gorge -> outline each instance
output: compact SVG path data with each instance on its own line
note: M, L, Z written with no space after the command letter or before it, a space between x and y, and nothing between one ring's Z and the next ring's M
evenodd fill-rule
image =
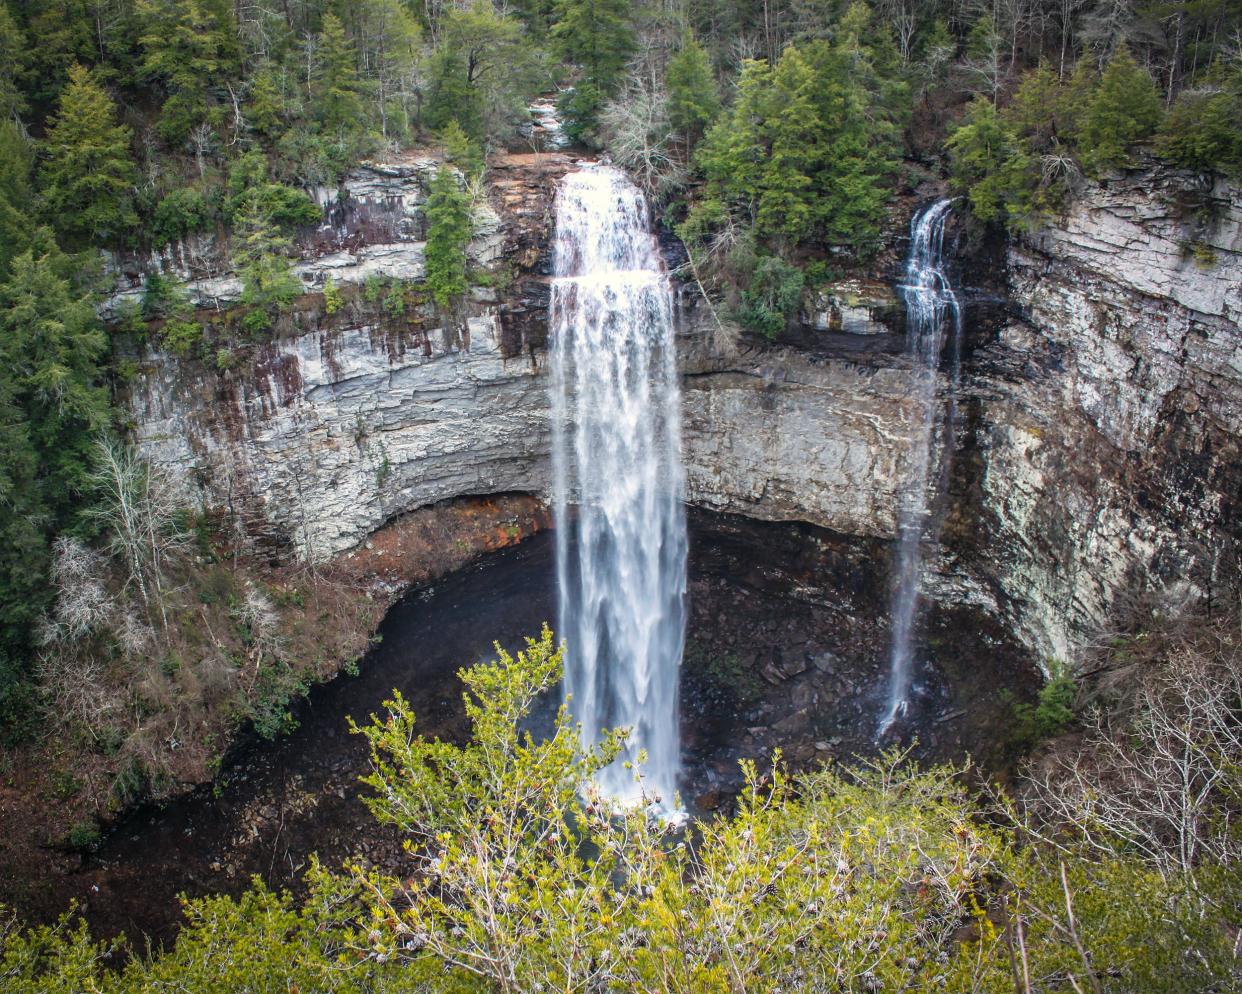
M922 695L901 727L931 759L970 755L1001 766L1008 705L999 692L1030 695L1034 669L1052 656L1069 657L1139 585L1225 597L1237 543L1237 433L1242 407L1237 369L1236 292L1226 274L1237 272L1242 203L1229 186L1215 188L1217 268L1205 272L1181 255L1182 223L1167 198L1183 177L1152 170L1091 188L1063 225L1013 243L1003 273L944 216L943 240L962 312L960 380L941 371L933 390L958 410L929 440L929 465L953 467L937 481L942 543L920 566L925 615L916 683ZM431 325L395 329L356 303L332 315L314 303L329 274L346 286L375 236L390 254L417 261L430 164L419 160L373 165L352 175L343 197L303 250L307 304L271 342L248 348L229 370L150 349L130 353L141 372L126 387L140 451L184 481L198 502L229 507L273 561L357 563L376 600L389 604L411 580L398 549L415 521L447 519L462 498L493 501L501 546L547 523L514 501L546 502L555 491L552 356L546 343L554 294L553 197L576 159L554 152L497 156L488 193L496 212L470 248L481 264L518 263L507 288L475 287L467 347L453 352ZM737 786L735 759L781 746L797 764L869 752L891 694L890 564L899 561L903 490L922 433L929 379L908 354L900 297L906 242L898 236L873 277L839 283L824 302L825 327L800 344L769 344L723 332L693 286L672 277L686 497L692 510L687 656L683 671L683 794L692 810L709 810ZM325 781L247 751L238 759L219 829L203 827L209 802L125 823L67 887L47 890L49 915L71 895L93 899L94 921L108 928L127 917L159 932L176 889L236 889L250 871L290 880L311 847L344 855L357 830L358 750L323 755L335 799L308 806ZM389 641L361 666L377 682L316 693L299 719L310 736L366 712L393 683L422 688L451 729L452 669L499 638L509 644L553 615L552 562L546 543L530 572L507 571L508 613L462 615L459 606L424 616L433 630L456 618L471 636L445 640L434 661L398 681L406 650ZM163 898L128 874L127 854L150 850L154 832L169 849L169 883ZM419 616L436 585L410 596L393 618ZM1127 267L1126 247L1142 243L1143 270ZM169 842L177 830L196 840L194 856ZM670 270L678 269L675 243L662 240ZM174 247L170 265L191 254Z

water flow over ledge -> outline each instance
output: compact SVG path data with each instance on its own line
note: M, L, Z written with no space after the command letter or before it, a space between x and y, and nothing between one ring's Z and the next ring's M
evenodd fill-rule
M600 790L623 804L640 800L644 791L666 812L673 811L680 761L677 684L684 641L687 546L680 447L680 394L675 362L671 298L642 194L618 170L596 164L565 176L556 203L555 270L550 309L553 425L554 512L556 523L559 632L568 642L564 686L586 742L597 742L607 728L631 730L620 759L598 775ZM627 764L636 762L642 750L647 753L641 788Z
M909 468L898 497L898 537L892 593L889 700L877 735L883 737L908 707L911 690L914 634L918 613L923 541L938 542L937 518L929 513L932 502L931 461L941 408L936 403L937 374L946 329L951 333L951 385L943 417L944 452L940 475L941 491L947 487L956 412L955 388L960 377L961 310L954 291L944 271L943 238L945 220L950 214L952 200L937 201L917 213L911 223L911 245L902 292L907 308L907 350L914 357L913 396L919 419L912 436Z

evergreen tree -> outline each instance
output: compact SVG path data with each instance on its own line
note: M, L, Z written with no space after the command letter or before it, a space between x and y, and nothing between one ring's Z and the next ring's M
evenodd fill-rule
M261 187L247 192L242 198L234 228L234 255L243 284L241 303L251 308L243 319L243 326L254 335L270 328L275 315L297 297L303 288L292 271L288 255L292 241L281 233L264 200Z
M362 97L363 87L357 71L357 57L353 44L347 36L341 21L334 13L325 13L318 40L317 67L314 92L317 114L324 130L329 134L342 135L366 130Z
M814 92L819 82L810 66L796 47L792 45L785 49L772 75L770 111L764 125L769 153L762 170L756 228L759 234L795 243L808 236L827 205L819 199L812 176L827 164L823 161L825 128L815 103Z
M69 71L69 83L61 98L58 113L50 126L44 146L45 160L40 174L43 198L49 216L59 231L74 239L104 241L115 238L136 222L130 200L136 177L130 151L130 129L116 123L112 100L86 69L77 64Z
M1087 105L1079 138L1084 164L1090 173L1097 174L1111 168L1122 167L1130 163L1129 146L1151 137L1159 126L1162 115L1162 106L1154 81L1148 72L1136 64L1127 45L1121 44L1113 55Z
M6 279L12 259L31 245L32 221L29 213L33 198L30 180L33 163L33 157L30 144L12 120L0 121L0 280Z
M1004 219L1005 199L999 177L1014 150L1014 134L990 100L980 95L971 102L962 123L948 140L946 146L950 156L950 178L955 191L967 196L974 216L985 222Z
M425 252L426 282L434 302L454 336L461 326L460 309L468 290L467 267L467 249L472 233L472 219L469 198L461 188L453 171L446 167L440 167L432 181L427 207L428 233Z
M716 83L707 54L691 31L684 35L680 49L670 58L666 71L665 80L668 96L669 120L689 150L701 140L708 126L714 121L720 110L720 101Z
M29 106L20 86L29 58L27 42L23 32L6 5L0 4L0 119L17 119Z
M214 101L213 90L224 82L237 67L235 35L230 6L220 0L139 0L139 10L144 26L141 41L143 52L142 71L147 78L161 81L168 94L157 127L162 138L175 145L183 142L195 126L209 119Z
M1212 73L1207 87L1201 90L1183 92L1171 108L1156 138L1156 149L1161 156L1179 166L1202 171L1215 170L1231 176L1242 176L1242 57L1238 57L1229 65Z
M465 56L461 51L450 46L443 46L432 55L429 64L428 99L423 122L432 130L443 131L454 122L473 140L481 142L486 138L482 94L470 83Z
M637 40L630 18L630 4L625 0L556 0L555 10L556 22L552 32L563 56L581 67L582 79L561 106L569 117L566 130L575 138L583 138L594 129L598 113L609 96L614 93L621 80L628 59L636 48Z

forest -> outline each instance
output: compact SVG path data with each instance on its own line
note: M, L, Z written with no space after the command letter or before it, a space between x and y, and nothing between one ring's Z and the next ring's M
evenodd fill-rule
M417 147L446 160L428 194L424 279L322 289L325 321L353 299L395 319L424 304L462 335L471 289L488 281L466 254L492 156L530 150L529 105L551 97L573 149L608 157L643 190L663 231L685 244L688 275L716 313L762 343L780 340L810 295L886 250L901 204L929 185L956 197L974 237L1021 237L1060 217L1090 185L1139 167L1174 171L1201 190L1242 179L1242 3L1237 0L111 0L3 0L0 4L0 747L37 749L58 738L117 774L79 773L66 792L89 789L109 814L172 788L173 775L141 732L166 704L155 694L107 697L85 678L132 657L171 679L205 628L238 662L195 698L224 715L221 736L244 726L269 739L290 730L292 701L366 647L376 619L324 576L264 587L265 564L214 508L187 506L168 477L136 456L118 389L137 372L114 348L124 338L227 372L239 347L269 341L306 290L294 275L295 237L321 222L324 205L356 165ZM966 991L1227 991L1238 978L1238 705L1242 672L1236 634L1149 616L1098 652L1151 664L1113 710L1071 712L1073 681L1053 679L1017 719L1027 747L1073 728L1071 744L1006 788L979 788L968 766L920 769L898 748L870 761L794 775L780 761L749 766L738 810L686 828L611 809L589 787L620 741L583 746L564 710L547 741L526 738L522 720L561 676L560 649L547 629L522 653L463 670L474 737L462 747L422 739L402 699L359 728L372 750L371 813L402 832L417 874L398 880L361 865L313 868L305 896L275 892L258 882L242 897L187 901L182 934L166 951L96 940L70 913L56 926L28 927L0 906L0 989L11 991ZM200 236L228 243L243 290L225 331L162 272L145 273L142 300L103 317L119 257L145 257ZM1205 268L1216 261L1206 243L1186 243L1186 256ZM67 842L89 848L98 830L84 823ZM1204 213L1207 195L1178 209Z

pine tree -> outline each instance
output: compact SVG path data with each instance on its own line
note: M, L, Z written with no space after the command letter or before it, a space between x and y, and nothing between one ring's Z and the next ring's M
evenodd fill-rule
M42 492L58 523L67 521L78 507L88 473L94 436L107 428L110 417L108 393L101 383L100 365L108 345L89 296L75 291L65 275L69 260L52 251L37 257L29 249L14 260L8 281L0 285L0 363L12 380L15 401L22 409L30 428L30 439L39 462Z
M635 49L637 41L630 17L631 5L625 0L556 0L555 11L556 21L552 33L564 57L581 67L582 79L562 105L571 118L567 123L567 130L574 138L583 138L594 129L599 111L618 86L628 59Z
M252 308L242 320L246 330L256 334L269 328L276 313L293 301L302 288L294 274L287 254L291 246L291 240L283 235L267 209L262 195L263 187L248 191L242 197L234 228L234 256L243 284L241 302Z
M111 99L85 68L77 64L69 71L69 83L61 98L58 114L50 127L44 145L45 160L40 175L44 205L56 229L71 238L101 242L116 238L136 221L130 200L136 177L130 151L130 130L115 122L115 110Z
M785 49L772 75L771 112L765 123L769 155L763 167L756 228L759 234L797 243L809 234L824 206L817 198L812 177L824 164L822 159L825 128L815 106L814 93L818 82L811 67L796 47L791 45Z
M161 81L168 92L158 124L160 135L171 144L181 144L195 126L207 120L213 103L212 88L222 83L238 65L231 8L217 0L140 0L139 10L144 26L141 42L144 52L142 71L147 78Z
M1129 147L1133 144L1151 137L1159 126L1162 115L1161 101L1154 81L1148 72L1136 64L1127 45L1121 44L1113 55L1086 107L1080 138L1084 164L1090 172L1097 175L1110 168L1123 167L1130 163Z
M20 85L29 57L26 38L6 5L0 5L0 119L15 119L27 109L27 101Z
M460 308L468 289L466 250L472 234L472 220L469 200L451 169L442 166L432 181L427 207L428 233L425 252L426 282L436 306L455 334L460 325Z
M319 118L325 131L334 135L342 135L366 130L362 96L363 87L358 75L355 49L338 17L330 12L324 15L319 40L315 89L316 105Z
M714 121L720 110L720 101L715 79L706 52L691 32L687 32L678 51L670 58L666 71L665 79L668 96L668 111L671 124L683 140L688 149L693 148L702 138L708 126Z
M29 213L33 198L30 180L33 162L30 144L13 121L0 121L0 280L6 279L13 259L31 245L32 221Z
M424 118L425 126L441 132L455 122L470 138L481 142L485 137L484 111L481 92L470 83L465 57L461 51L451 46L443 46L432 55L429 64L429 93Z

